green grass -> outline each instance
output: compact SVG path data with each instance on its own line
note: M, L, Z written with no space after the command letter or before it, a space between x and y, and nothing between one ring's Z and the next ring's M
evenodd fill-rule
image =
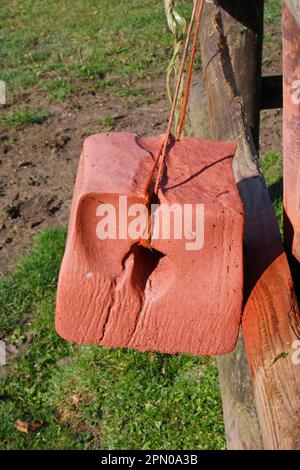
M0 449L224 449L225 444L220 395L215 361L207 358L194 358L186 355L176 356L73 345L60 339L54 331L54 304L58 272L65 243L65 229L41 231L35 242L33 250L22 259L10 277L0 280L0 337L19 350L19 354L8 367L0 368ZM165 71L172 50L172 38L166 26L162 0L126 1L114 0L42 0L38 2L31 0L0 0L0 79L6 81L9 93L21 93L25 88L38 87L52 99L64 100L75 90L102 87L130 99L143 93L142 81L153 79ZM261 158L262 167L268 183L278 217L282 222L282 180L281 157L277 154L269 154ZM32 124L41 122L49 117L47 110L23 108L5 116L1 121L7 125ZM44 424L37 432L26 435L16 430L13 425L17 419L30 422L43 420ZM266 18L269 23L280 19L280 1L266 1ZM180 0L178 6L186 16L191 5L190 0ZM115 118L107 116L102 123L105 128L114 128ZM11 146L15 142L7 140L6 145Z
M104 131L107 132L111 132L114 128L116 124L116 120L115 118L111 116L106 116L102 121L102 126Z
M112 0L38 0L0 0L0 19L1 23L0 38L0 78L7 83L8 92L19 92L29 87L38 86L56 99L64 99L75 89L83 89L87 87L106 87L125 97L139 95L142 91L138 84L140 80L150 80L165 72L170 56L173 43L172 36L167 27L162 0L132 0L128 1ZM267 22L280 23L281 15L281 0L266 0L265 18ZM176 8L188 18L192 2L188 0L179 0Z
M278 26L282 25L281 24L282 18L282 0L265 0L265 21L268 23L274 23Z
M0 449L225 449L225 443L220 394L215 360L203 357L197 358L185 355L176 356L73 345L60 339L54 331L54 303L58 272L65 243L65 229L54 229L40 232L35 242L34 249L22 259L10 277L0 281L0 337L20 350L20 354L0 377ZM282 158L279 154L271 153L261 158L262 167L279 220L282 224ZM13 425L17 419L29 422L44 420L44 426L35 433L26 435L16 430Z
M85 89L89 87L105 87L124 97L139 96L143 91L139 84L139 80L150 80L165 72L171 53L173 42L172 36L167 27L162 0L132 0L128 1L112 0L43 0L39 1L31 0L0 0L0 20L1 24L0 37L0 78L7 83L8 93L22 91L28 87L37 86L56 99L64 99L75 89ZM177 8L187 16L191 8L191 0L180 0Z
M282 0L265 0L265 25L264 42L263 65L265 67L271 67L273 64L274 57L277 57L277 61L279 59L281 52L281 42L277 39L281 37L282 21Z
M26 125L41 124L48 119L52 115L49 111L38 108L35 108L30 110L26 109L20 109L9 113L2 119L0 119L0 125L7 126L7 125L11 126Z
M280 227L282 233L283 229L283 161L281 153L272 152L262 157L260 161L262 170L265 177L273 204Z
M218 386L216 365L213 359L185 356L171 356L159 354L73 345L60 339L54 331L54 301L58 271L65 243L65 229L43 231L36 239L34 249L22 259L11 276L0 283L0 337L19 348L20 354L6 370L5 376L0 379L0 449L7 449L223 449L225 446L220 394ZM35 433L25 435L14 429L14 422L18 419L28 422L44 421L43 427Z

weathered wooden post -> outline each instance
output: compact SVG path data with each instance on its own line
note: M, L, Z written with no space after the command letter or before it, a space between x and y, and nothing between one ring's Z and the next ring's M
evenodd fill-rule
M262 60L263 32L264 0L251 0L245 3L238 0L221 0L220 4L224 30L229 50L232 67L238 92L242 100L247 116L248 122L257 151L259 147L259 129L260 119ZM219 377L224 407L224 417L228 447L235 449L259 449L263 447L262 438L258 421L255 402L249 376L249 370L245 350L243 338L240 334L238 345L233 353L219 358L218 363Z
M230 450L258 450L263 449L262 438L259 425L253 391L250 379L249 368L242 334L240 334L235 350L231 353L217 358L219 381L221 390L227 447ZM198 75L195 80L191 91L190 108L190 116L193 134L197 137L208 139L212 138L207 98L204 87L202 75Z
M264 4L263 0L252 0L246 4L239 1L224 0L220 2L225 35L229 46L231 60L239 93L243 101L254 140L258 150L259 140L259 127L261 100L261 67L263 36L263 20ZM262 439L257 416L254 397L249 375L249 369L242 335L240 335L238 343L234 351L230 354L218 358L219 379L222 395L224 420L226 430L227 448L234 450L250 450L263 448ZM191 102L191 118L194 134L203 138L212 137L209 121L209 115L207 99L202 78L198 76L192 91Z
M213 137L220 139L235 139L238 143L238 149L234 163L235 178L245 207L246 223L244 238L245 250L245 262L246 302L243 321L243 331L262 436L264 449L300 449L300 369L292 360L294 342L300 332L299 325L299 312L293 289L293 284L286 256L283 249L279 230L274 211L263 179L260 173L256 151L239 94L230 56L230 51L224 31L222 8L217 0L205 4L205 20L202 25L201 40L203 66Z
M249 368L242 334L240 334L235 350L231 353L217 358L219 381L221 390L227 447L230 450L256 450L263 449L262 438L259 425L253 391L250 379ZM191 91L190 108L190 116L193 134L197 137L208 139L212 138L207 98L204 87L202 75L198 75L195 80Z
M249 0L246 2L239 0L219 0L222 15L224 31L229 49L236 85L244 105L247 115L248 122L256 148L259 149L259 135L261 92L262 60L263 33L264 15L264 0Z
M300 284L299 272L300 252L300 0L285 0L283 4L283 46L284 110L284 134L283 132L284 143L284 236L286 248L290 257L293 265L296 269L297 278L296 282Z

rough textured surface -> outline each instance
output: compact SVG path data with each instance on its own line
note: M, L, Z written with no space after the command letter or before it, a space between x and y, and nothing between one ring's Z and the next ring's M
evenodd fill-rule
M284 21L283 38L284 82L284 160L284 198L285 220L285 239L287 247L290 253L300 262L300 38L300 2L288 2L286 7L284 3L283 16ZM289 4L293 7L291 11L287 8Z
M289 10L293 16L298 25L300 26L300 5L299 0L285 0L285 2L284 2L286 6Z
M232 173L232 159L236 144L214 142L190 138L184 139L173 146L168 157L163 186L158 195L160 201L169 204L205 204L205 244L201 251L186 251L185 246L186 240L152 240L153 252L139 246L133 246L132 240L99 240L96 235L96 208L103 202L117 203L118 195L128 195L128 204L142 201L142 190L153 161L153 155L160 144L162 137L150 138L140 138L133 134L96 134L86 140L80 163L74 195L66 250L60 273L57 300L56 328L60 335L69 340L88 344L93 343L114 347L127 347L142 350L155 350L169 353L222 354L232 350L236 342L240 324L243 283L242 248L243 210Z
M243 333L251 375L264 449L300 449L300 368L293 360L296 345L300 335L299 312L290 270L282 244L279 228L269 196L259 169L256 152L236 85L227 42L224 32L221 12L217 0L206 3L205 20L201 32L202 59L205 76L205 85L209 100L209 109L214 139L235 139L238 145L233 164L235 177L245 209L244 250L246 304L243 317ZM222 113L225 108L228 113Z
M295 346L300 329L300 318L296 299L293 293L293 284L286 256L283 252L264 272L249 299L245 308L243 320L243 331L245 336L248 360L250 365L256 400L257 410L260 417L264 417L263 426L263 434L265 449L274 449L285 450L300 449L300 386L299 365L293 359L295 352ZM260 385L266 381L265 376L270 380L266 388Z
M238 342L235 348L231 353L217 357L220 388L222 396L223 412L227 445L227 449L232 450L254 450L263 449L262 438L257 415L253 389L250 379L249 368L242 334L240 333ZM208 100L205 90L202 76L197 76L198 82L193 85L193 112L190 114L193 127L193 135L202 138L212 138L210 124L208 105Z
M248 121L252 136L257 149L259 148L259 134L260 114L257 109L260 103L261 89L263 29L264 17L263 11L264 7L264 2L260 0L240 1L242 0L219 0L223 20L224 30L228 46L238 92L242 98L247 114Z

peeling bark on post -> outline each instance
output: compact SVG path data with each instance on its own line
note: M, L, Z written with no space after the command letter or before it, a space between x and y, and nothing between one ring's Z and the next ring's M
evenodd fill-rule
M244 243L246 302L243 321L243 332L251 375L259 420L265 449L300 449L300 367L293 361L294 345L300 334L300 323L299 310L295 297L292 279L286 256L283 249L278 225L272 204L259 167L256 151L235 80L231 62L229 49L224 32L221 8L217 1L206 3L201 35L202 55L205 83L209 104L209 111L213 136L221 140L234 139L238 142L238 150L233 164L235 176L245 208L245 226Z

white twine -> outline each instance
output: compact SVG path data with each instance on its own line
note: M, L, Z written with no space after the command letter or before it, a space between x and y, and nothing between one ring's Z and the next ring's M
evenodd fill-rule
M187 29L186 21L175 9L176 0L164 0L168 26L174 37L174 51L169 65L167 71L166 86L167 84L167 92L170 103L172 104L173 100L173 92L174 86L177 82L180 69L180 52L181 52ZM181 88L179 93L177 109L175 113L174 125L175 129L174 130L176 136L177 134L180 116L180 111L183 99L184 83L184 76L181 84Z
M181 16L179 14L175 9L175 0L165 0L165 9L167 18L168 26L170 30L173 34L174 35L177 42L182 41L185 35L186 31L186 23L185 19Z

